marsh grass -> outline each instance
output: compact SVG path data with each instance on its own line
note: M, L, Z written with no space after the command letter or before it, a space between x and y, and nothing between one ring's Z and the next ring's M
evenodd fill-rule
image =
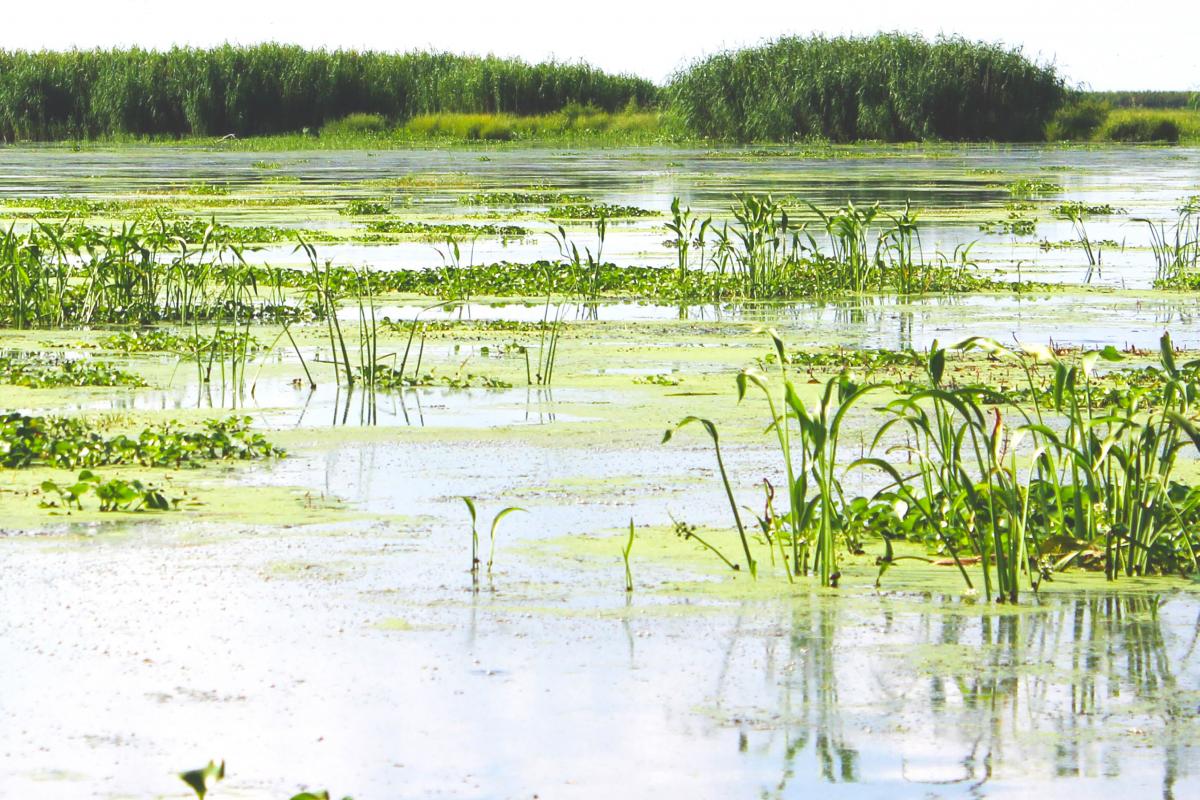
M1200 265L1200 210L1187 203L1179 209L1175 222L1171 226L1145 218L1137 218L1133 221L1145 224L1150 234L1150 245L1156 264L1155 285L1163 287L1185 288L1197 282L1196 272Z
M609 74L582 63L529 63L516 59L465 56L432 52L388 53L346 50L308 50L292 45L262 44L250 46L226 45L210 49L176 48L161 52L141 49L20 52L0 52L0 139L84 139L116 134L143 136L247 136L318 129L337 120L333 129L356 134L376 132L382 120L405 120L428 113L503 113L538 115L591 106L607 112L652 105L658 90L650 81L632 76Z
M772 484L767 480L765 511L759 522L768 548L788 542L792 573L815 575L822 585L837 585L837 547L860 550L868 535L886 540L879 577L897 560L888 538L911 538L946 556L972 590L975 570L987 598L1011 602L1073 564L1102 566L1108 578L1173 572L1195 574L1200 543L1200 489L1176 478L1183 451L1200 447L1200 429L1196 427L1200 361L1178 365L1169 335L1162 338L1153 385L1139 384L1101 404L1094 395L1097 364L1125 360L1114 347L1080 352L1073 358L1043 346L1006 347L993 340L975 336L946 349L935 344L924 361L924 384L858 384L845 372L827 380L814 407L806 407L786 369L789 358L779 337L772 335L781 390L755 370L742 371L737 379L739 401L752 386L764 394L771 420L765 431L775 436L781 452L788 509L776 514ZM946 366L949 355L981 352L1023 374L1027 392L1017 396L982 384L947 383ZM868 428L869 451L847 464L840 463L839 439L849 411L876 390L896 395L876 411L883 421ZM713 421L690 417L678 424L701 423L717 448L720 475L748 561L754 563L729 476L720 457L717 428ZM849 498L842 489L845 475L863 469L878 471L888 482L872 495ZM1041 369L1052 375L1048 392L1040 384Z

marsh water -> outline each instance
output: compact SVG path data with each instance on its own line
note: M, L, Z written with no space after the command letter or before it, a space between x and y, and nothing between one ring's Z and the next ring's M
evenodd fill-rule
M196 500L195 508L156 516L75 514L39 509L32 482L0 470L0 798L186 798L175 772L224 757L230 774L209 798L271 798L310 788L369 798L834 797L1200 797L1200 594L1193 579L1165 577L1116 581L1076 570L1011 606L990 605L953 575L896 566L875 589L877 545L850 563L838 591L785 581L777 569L752 582L671 533L674 519L730 532L710 446L697 436L662 445L662 430L688 413L716 418L741 501L761 505L760 481L781 471L758 404L736 402L732 376L771 348L758 328L771 325L795 347L918 348L975 335L1031 342L1152 349L1165 329L1180 347L1200 349L1197 294L1149 291L1154 269L1139 217L1170 221L1181 201L1200 192L1200 150L1181 148L858 148L830 158L796 151L581 150L521 149L272 153L146 147L87 150L0 148L0 197L132 198L201 181L229 185L231 204L213 212L221 221L317 228L351 225L336 209L349 198L387 196L413 220L484 222L462 196L543 187L665 213L675 195L707 214L724 215L735 191L769 192L819 204L912 202L926 211L922 247L947 252L972 241L981 271L1068 284L1046 293L684 306L626 302L568 305L556 386L525 387L526 361L497 352L521 333L477 331L431 338L424 355L439 376L469 369L506 378L510 388L421 387L367 398L324 379L310 392L292 352L281 348L265 360L255 389L198 385L192 372L160 357L119 356L148 379L143 389L4 390L4 409L149 422L237 411L289 451L275 462L148 475ZM1062 185L1045 203L1075 200L1122 209L1088 224L1091 237L1118 241L1094 286L1079 287L1086 266L1079 249L1038 246L1073 239L1071 223L1042 212L1034 236L982 234L979 223L1006 216L1006 180L1041 176ZM434 241L321 246L322 258L391 270L441 264ZM478 238L472 263L554 257L549 222L526 208L494 211L532 232L516 240ZM660 215L612 225L604 256L620 264L670 265ZM524 508L503 522L492 572L471 580L465 494L480 502L482 533L502 506ZM538 322L544 306L483 300L425 313L424 319ZM9 346L87 355L105 331L3 332ZM402 297L381 299L379 315L410 320L429 303ZM620 548L631 518L637 523L632 593L626 593ZM300 263L291 246L269 246L251 256L275 264ZM319 365L322 332L298 330L302 354ZM236 205L236 198L305 198L300 205Z

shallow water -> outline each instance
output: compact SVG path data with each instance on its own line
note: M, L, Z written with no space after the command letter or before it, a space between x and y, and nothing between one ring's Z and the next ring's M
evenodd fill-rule
M233 221L318 227L345 227L347 219L332 213L334 206L354 197L393 197L398 213L433 222L462 221L486 209L458 204L467 193L542 186L591 196L597 202L639 206L666 214L675 195L700 214L728 220L731 198L738 192L768 193L829 208L851 201L861 205L879 201L892 209L908 200L923 212L922 247L930 261L937 250L949 254L959 245L978 242L972 254L986 268L1000 268L1012 278L1020 261L1026 278L1074 283L1082 281L1087 263L1080 249L1041 251L1038 241L1075 241L1071 222L1048 218L1049 207L1069 199L1123 208L1121 215L1089 218L1086 229L1093 240L1111 239L1129 247L1105 250L1099 285L1133 288L1148 287L1154 275L1145 227L1134 219L1173 220L1181 199L1200 193L1200 148L1116 147L1071 150L1045 146L968 146L936 148L856 148L850 158L828 158L787 148L707 150L662 148L573 151L556 149L404 150L369 152L244 153L153 147L73 152L62 149L0 147L0 196L79 194L91 197L126 197L201 181L228 184L234 193L304 195L323 208L298 215L296 207L233 209L221 215ZM674 260L660 217L612 223L605 249L606 258L620 264L669 265ZM980 221L1006 219L1009 193L1001 184L1018 177L1047 179L1064 189L1036 199L1045 206L1035 236L985 235L979 229ZM371 264L376 270L433 266L442 262L431 243L405 242L392 244L323 246L321 253L342 263ZM557 256L549 221L515 220L535 232L529 239L505 242L488 236L463 245L463 262L526 261ZM269 247L252 257L275 264L299 263L291 245ZM442 181L428 186L376 187L366 181L412 177ZM575 224L573 236L581 248L594 245L592 234ZM298 177L295 184L262 184L264 178ZM278 170L256 170L254 162L279 162Z
M985 797L1192 796L1200 790L1195 595L1058 594L1017 613L984 614L952 597L847 593L691 604L687 595L621 594L618 563L604 570L534 565L502 549L502 568L479 595L447 559L446 530L414 534L402 526L380 525L336 537L192 535L184 542L157 534L75 548L29 545L6 555L0 664L6 676L0 744L7 757L0 778L5 797L181 797L170 771L212 756L228 758L231 777L217 797L279 797L314 781L360 797L730 797ZM54 581L46 585L46 558L56 560Z
M277 462L177 473L209 510L231 504L221 490L279 515L269 527L234 509L218 522L202 509L114 524L46 513L43 526L0 530L0 798L183 798L175 772L225 757L231 776L210 798L280 798L306 787L369 798L872 797L970 798L1200 797L1200 592L1180 579L1116 583L1073 573L1015 607L990 607L947 570L930 578L897 565L873 591L875 542L851 566L839 592L819 592L767 569L755 585L669 534L673 518L725 532L721 547L735 547L710 443L694 431L661 446L662 430L689 412L716 418L739 501L761 505L761 477L781 471L759 404L736 404L731 375L770 349L754 327L774 326L791 347L921 348L983 334L1005 341L1154 348L1165 328L1181 348L1200 349L1195 295L1071 290L1052 294L677 307L622 302L553 307L567 321L558 384L551 390L422 388L399 393L347 394L324 376L315 392L291 384L301 373L288 355L270 359L254 394L200 388L185 365L169 387L21 394L47 400L29 411L107 413L156 422L197 410L246 413L290 452ZM1179 197L1199 192L1200 150L1180 148L1110 148L1097 151L985 147L859 150L868 158L820 159L671 150L563 152L556 149L424 152L243 154L153 148L83 151L0 148L0 193L117 196L196 180L231 181L236 191L263 192L255 160L276 160L304 182L267 190L312 192L315 207L240 209L239 221L344 226L330 204L384 192L361 181L414 174L446 176L446 185L389 191L429 219L462 217L459 194L548 183L604 201L665 210L676 193L704 212L721 212L734 190L772 191L822 203L910 199L930 210L926 251L978 238L979 209L1001 217L1008 193L988 186L1020 175L1062 182L1065 198L1123 206L1129 213L1088 227L1094 237L1136 237L1128 216L1168 217ZM1077 282L1083 267L1075 253L994 236L979 245L986 267ZM512 377L517 360L487 360L482 350L523 334L432 335L424 355L439 374L461 367ZM491 515L508 504L524 507L501 526L494 574L472 591L464 494L479 499L485 550ZM669 263L660 219L613 226L606 254L623 263ZM335 260L401 268L439 263L428 242L323 248ZM477 303L422 313L422 319L541 321L543 305ZM1107 284L1146 285L1148 254L1132 250L1105 254ZM474 262L552 255L544 236L523 242L479 241ZM632 563L636 592L627 597L619 548L631 516L639 528ZM0 474L0 510L35 507ZM411 320L424 304L381 306L378 315ZM684 378L681 387L635 384L633 379L662 373ZM1070 238L1062 223L1041 222L1038 237ZM297 328L311 363L319 357L316 334ZM327 504L339 513L314 523L303 510ZM272 248L257 257L288 262L291 248ZM154 355L155 375L172 366Z
M936 339L946 345L978 334L1007 342L1043 343L1052 342L1081 346L1131 345L1141 348L1155 348L1164 330L1170 329L1177 347L1200 347L1200 331L1196 326L1200 300L1189 294L1140 295L1136 294L1068 291L1059 294L970 295L920 298L868 297L822 302L716 304L676 306L643 303L553 303L548 313L544 304L508 303L470 303L431 310L427 304L379 305L377 315L395 320L456 320L538 322L556 317L566 322L657 322L676 321L769 325L786 334L794 345L926 350ZM356 318L356 308L344 311L346 319Z

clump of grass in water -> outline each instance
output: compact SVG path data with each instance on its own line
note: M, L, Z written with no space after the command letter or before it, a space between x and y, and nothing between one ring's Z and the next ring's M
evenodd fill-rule
M989 339L973 338L951 348L933 347L926 362L927 384L906 390L883 409L888 418L873 431L871 453L840 468L837 439L848 409L880 385L857 386L845 373L828 381L815 411L806 408L785 372L782 399L777 404L764 378L747 370L738 375L739 399L751 385L764 391L783 458L789 508L783 515L771 509L773 491L768 481L766 510L761 520L768 543L790 540L793 571L813 571L824 585L837 585L836 539L857 550L854 531L868 528L883 536L918 539L948 554L971 590L970 566L979 565L986 597L1016 603L1023 583L1034 590L1056 572L1089 555L1103 563L1107 577L1196 571L1200 537L1200 488L1173 479L1178 458L1185 447L1200 447L1200 432L1195 423L1200 361L1178 367L1168 335L1160 346L1160 386L1150 405L1150 388L1137 387L1097 413L1093 396L1093 373L1098 362L1122 360L1115 348L1085 352L1072 364L1047 347L1006 348ZM1032 408L986 386L945 384L946 353L973 350L1013 363L1026 377ZM872 496L846 500L840 480L847 472L875 467L892 481ZM718 467L748 561L753 559L718 445ZM1034 372L1038 364L1053 370L1051 402L1046 406ZM887 459L872 454L903 431L904 444L887 445ZM887 541L880 574L898 559ZM691 417L682 423L701 422L717 445L716 425ZM773 337L779 363L786 361L779 337ZM908 473L898 455L914 466Z
M771 336L779 363L782 392L777 404L767 377L752 370L745 370L736 377L739 403L752 385L762 391L767 400L771 418L768 428L776 433L786 472L790 509L787 519L792 547L792 571L797 575L807 574L811 565L823 586L836 586L839 575L836 562L835 535L844 527L840 522L844 495L837 474L838 447L845 416L856 404L879 386L859 386L844 373L828 381L815 408L808 409L786 370L786 350L781 339L772 331Z
M1140 217L1133 221L1144 223L1150 231L1152 252L1156 263L1155 285L1166 288L1194 288L1199 282L1197 272L1200 267L1200 210L1190 202L1180 207L1175 223L1168 228L1165 224Z

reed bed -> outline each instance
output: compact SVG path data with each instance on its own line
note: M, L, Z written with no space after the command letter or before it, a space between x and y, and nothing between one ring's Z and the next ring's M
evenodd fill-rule
M630 75L611 75L585 64L549 62L532 65L521 60L424 52L397 54L343 50L309 50L296 46L267 44L251 46L227 45L211 49L175 48L163 52L139 49L0 52L0 138L45 140L98 137L125 134L139 136L246 136L312 130L355 114L376 115L392 123L423 114L474 113L548 114L573 104L610 112L653 104L658 91L650 81Z
M1052 66L1034 63L1018 50L955 38L940 38L932 42L916 36L893 33L864 38L842 37L782 38L764 46L717 54L693 63L675 75L667 90L671 110L689 130L700 135L743 142L816 138L842 142L865 140L1042 141L1046 124L1065 98L1064 83Z

